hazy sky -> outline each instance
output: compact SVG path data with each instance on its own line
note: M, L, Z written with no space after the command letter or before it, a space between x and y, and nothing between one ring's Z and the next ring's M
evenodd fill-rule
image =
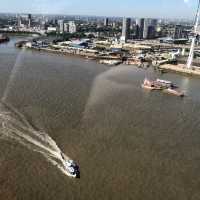
M72 14L89 15L112 16L119 16L142 17L168 17L172 18L176 17L181 18L194 18L194 13L198 0L1 0L0 12L15 12L34 13L57 14Z

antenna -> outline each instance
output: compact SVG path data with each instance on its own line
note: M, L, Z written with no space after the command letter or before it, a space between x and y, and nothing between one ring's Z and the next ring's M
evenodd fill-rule
M196 15L195 19L194 30L194 37L193 35L190 51L189 56L187 62L187 68L190 69L191 69L191 67L193 60L194 54L194 50L197 34L197 29L199 24L200 8L200 0L198 0L198 6Z

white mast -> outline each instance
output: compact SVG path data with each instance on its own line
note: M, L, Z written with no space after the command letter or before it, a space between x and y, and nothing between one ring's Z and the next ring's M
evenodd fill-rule
M200 0L198 2L198 6L195 20L194 31L194 37L193 35L190 51L189 56L187 62L187 68L190 69L192 65L194 54L194 50L196 39L198 26L199 24L200 8Z

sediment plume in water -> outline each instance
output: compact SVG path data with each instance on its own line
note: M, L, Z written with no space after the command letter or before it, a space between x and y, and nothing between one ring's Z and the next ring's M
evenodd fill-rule
M93 82L90 94L86 105L84 114L86 115L88 108L92 106L92 105L96 105L100 103L106 101L104 100L112 94L113 96L113 88L117 90L120 90L129 88L133 88L133 85L126 82L122 83L123 82L118 81L117 77L121 76L123 74L129 74L131 70L130 69L130 68L124 66L122 67L119 66L119 67L112 68L109 70L97 76Z
M11 106L6 104L3 102L1 103L0 116L0 139L17 142L18 143L24 146L28 149L39 153L49 162L55 166L65 175L67 175L64 165L65 160L70 159L65 155L64 155L53 139L46 133L45 132L36 130L26 119L21 113ZM61 155L62 153L63 157ZM62 158L64 157L65 159Z

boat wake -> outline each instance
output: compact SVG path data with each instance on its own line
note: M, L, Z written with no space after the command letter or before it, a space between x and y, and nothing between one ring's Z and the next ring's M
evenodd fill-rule
M25 117L14 108L10 105L8 105L3 102L1 103L0 116L0 139L17 142L18 143L24 146L30 150L33 151L37 152L44 156L45 159L52 164L58 168L64 175L68 175L67 171L65 169L65 161L70 159L65 155L62 152L53 139L46 133L45 132L36 130L28 121Z

